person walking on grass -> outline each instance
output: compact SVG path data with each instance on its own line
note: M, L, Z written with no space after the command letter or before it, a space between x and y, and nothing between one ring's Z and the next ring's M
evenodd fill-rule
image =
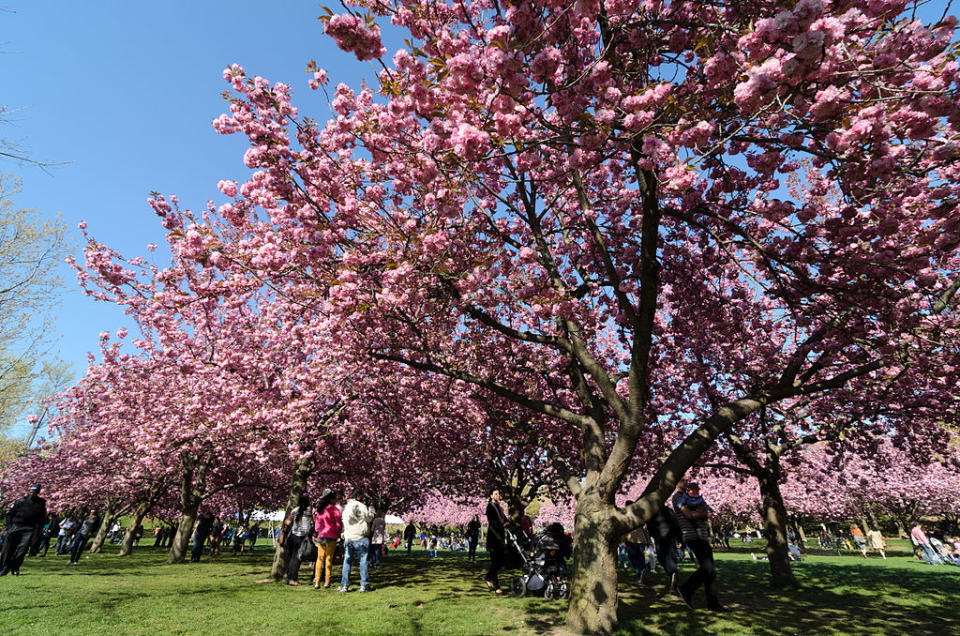
M343 532L345 550L341 581L339 591L346 593L349 589L349 578L352 560L359 558L360 582L359 592L367 592L372 590L368 580L368 562L370 539L370 523L373 518L373 514L367 506L359 500L361 493L358 489L354 489L342 512Z
M16 501L6 513L6 535L0 555L0 576L8 574L19 575L21 566L29 548L46 519L46 501L38 495L42 486L37 484L30 487L27 496Z
M313 508L310 503L310 498L306 493L302 493L298 500L298 506L291 510L290 514L284 522L283 540L281 542L289 558L285 583L291 586L299 586L300 551L301 545L304 541L309 541L314 530L313 517Z
M466 536L468 543L468 560L476 562L476 550L479 542L480 530L481 525L479 519L479 515L475 514L468 524L466 532Z
M318 547L318 554L315 566L314 589L318 589L320 585L321 573L324 578L324 588L329 588L332 570L337 543L343 529L340 510L336 504L340 501L337 493L328 488L322 492L314 513L316 539Z
M727 610L719 603L714 560L708 537L707 521L711 509L700 495L699 486L696 482L688 482L685 495L677 500L679 506L677 517L685 543L694 554L699 564L698 568L677 590L686 605L694 610L692 600L695 592L702 584L705 588L708 610L715 612L723 612Z
M880 531L876 529L869 529L866 534L866 538L870 549L878 551L884 560L886 560L885 551L885 541Z
M82 523L74 538L71 549L69 565L74 565L78 564L80 558L90 538L96 531L99 524L99 520L95 511L91 511L86 519Z
M507 518L500 506L501 497L499 490L492 490L486 509L486 515L488 523L487 538L487 548L490 558L490 567L483 579L488 589L499 595L503 593L499 583L498 575L504 564L505 548L505 526L507 522Z

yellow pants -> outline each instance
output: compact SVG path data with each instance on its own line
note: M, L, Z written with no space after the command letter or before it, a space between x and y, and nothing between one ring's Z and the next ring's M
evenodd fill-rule
M337 545L336 541L318 544L318 555L315 566L315 585L319 587L321 575L323 572L326 586L330 585L331 572L333 565L334 555Z

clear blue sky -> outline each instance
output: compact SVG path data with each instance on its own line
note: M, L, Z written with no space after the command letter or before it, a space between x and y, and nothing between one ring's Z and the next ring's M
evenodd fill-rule
M221 199L215 185L219 179L243 179L247 172L241 160L246 146L242 137L216 135L209 122L224 111L222 70L231 63L240 63L248 73L291 84L298 108L321 120L329 114L323 93L309 90L304 66L311 58L328 71L332 86L341 81L358 87L362 77L372 78L376 68L338 50L322 32L320 3L302 0L213 2L209 0L146 2L111 0L0 0L0 76L5 87L0 103L12 111L10 123L0 125L0 138L21 143L32 158L65 164L47 171L0 160L0 171L22 177L23 188L15 203L61 216L81 247L76 225L84 219L92 236L129 256L146 255L147 243L163 244L164 232L145 201L151 191L178 195L184 208L202 208L208 199ZM78 379L86 368L86 352L97 350L98 333L131 325L119 308L89 300L77 291L72 272L66 269L67 287L59 313L57 352L73 366Z

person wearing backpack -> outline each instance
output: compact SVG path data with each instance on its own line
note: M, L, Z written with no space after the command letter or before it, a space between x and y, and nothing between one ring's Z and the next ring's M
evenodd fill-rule
M302 493L298 500L298 506L291 510L290 514L284 522L284 538L282 543L289 557L286 577L285 581L288 586L300 586L298 579L301 560L301 546L304 541L310 541L314 528L313 509L310 503L310 499L307 493Z

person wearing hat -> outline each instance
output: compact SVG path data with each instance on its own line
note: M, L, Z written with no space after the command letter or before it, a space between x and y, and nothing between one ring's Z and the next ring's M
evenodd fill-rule
M342 523L341 512L337 505L339 498L338 494L329 488L325 488L322 492L315 509L314 516L318 555L315 565L314 589L318 589L320 585L321 574L324 578L324 587L329 589L334 556L339 538L343 528Z
M705 588L708 610L715 612L727 611L719 602L713 553L708 538L707 520L711 510L700 494L699 484L695 482L688 482L684 496L677 500L677 518L686 544L693 552L699 564L698 569L682 584L676 588L684 603L693 610L692 597L701 584Z
M30 487L27 496L16 501L7 512L6 517L7 536L0 554L0 577L9 573L19 575L20 568L30 546L46 520L46 501L38 495L42 486L37 484Z

